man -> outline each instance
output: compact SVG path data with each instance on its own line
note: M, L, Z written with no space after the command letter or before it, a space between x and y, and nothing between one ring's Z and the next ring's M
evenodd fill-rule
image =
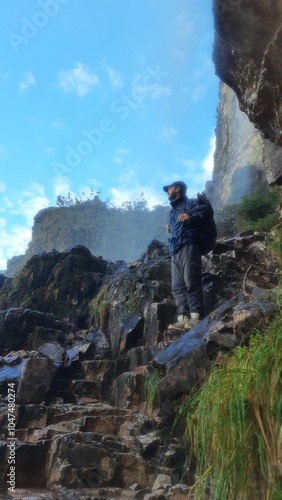
M169 235L169 248L171 255L171 264L172 276L171 280L172 292L177 308L178 321L167 328L170 330L180 330L184 331L190 329L199 323L203 312L203 305L201 279L201 256L197 242L197 226L199 226L200 219L205 216L205 211L192 213L188 212L197 204L197 200L190 199L186 196L187 188L186 184L181 181L176 181L162 188L167 194L172 208L169 221L167 228Z

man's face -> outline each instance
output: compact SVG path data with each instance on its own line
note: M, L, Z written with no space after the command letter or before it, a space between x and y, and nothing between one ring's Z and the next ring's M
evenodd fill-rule
M171 186L170 188L169 186L167 193L169 201L173 201L180 197L181 193L180 187L178 186Z

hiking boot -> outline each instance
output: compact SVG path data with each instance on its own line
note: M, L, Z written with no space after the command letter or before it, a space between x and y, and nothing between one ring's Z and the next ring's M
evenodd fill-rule
M172 324L169 325L167 329L170 331L175 330L184 331L186 327L185 326L189 319L187 316L183 315L179 315L178 317L178 321L176 323Z
M191 329L195 326L200 322L200 317L199 313L191 313L191 318L186 321L184 327L185 325L185 329L187 330Z

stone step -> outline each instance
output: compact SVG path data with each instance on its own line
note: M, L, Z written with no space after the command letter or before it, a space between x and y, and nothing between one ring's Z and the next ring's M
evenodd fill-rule
M100 416L85 416L69 421L62 421L56 424L50 424L41 428L34 428L16 429L15 436L17 440L28 442L36 442L43 439L48 439L58 434L65 434L78 431L83 432L91 432L95 434L106 436L107 435L122 435L121 428L125 428L125 422L130 422L132 420L132 416L106 416L102 415Z
M46 406L33 404L27 405L21 405L16 407L16 438L21 441L34 442L40 439L46 439L55 434L77 431L106 435L110 434L122 436L140 434L147 434L158 428L160 419L156 417L148 417L145 413L145 407L131 408L121 408L112 406L106 403L98 402L78 405L68 404L61 404ZM5 441L7 434L7 407L5 412L2 416L1 422L2 432L1 438Z
M123 438L111 435L107 436L90 432L71 431L56 427L48 429L56 434L47 435L35 442L23 442L16 440L11 449L12 442L0 442L1 465L0 476L1 487L7 484L6 465L12 452L16 462L16 488L23 488L30 487L34 488L58 485L73 487L82 487L89 488L109 486L113 484L118 487L127 487L137 481L144 488L150 479L150 463L143 458L134 445L132 438L129 443Z
M71 379L79 378L83 378L91 381L103 378L108 371L113 369L116 361L105 359L107 360L91 360L85 360L74 363L69 368L65 370L65 378L73 378Z
M126 489L136 482L142 488L152 487L156 475L160 472L167 473L167 467L176 465L179 450L171 448L171 459L174 465L167 462L163 441L167 436L163 432L160 418L147 417L139 407L130 409L114 407L108 404L93 403L84 405L60 404L47 406L37 405L22 405L17 407L18 419L15 440L15 448L17 469L16 480L17 488L49 488L58 487L94 489L99 488L107 489L113 487ZM7 463L11 448L11 442L3 439L0 443L0 488L7 484ZM98 494L92 498L100 498ZM108 498L119 498L114 496Z
M60 396L64 399L66 399L65 395L71 394L76 397L76 401L83 397L89 397L98 400L100 399L101 392L102 380L93 380L76 379L72 380L62 380L58 392L58 396Z
M58 404L45 406L34 404L16 406L16 428L19 430L30 429L41 429L47 426L60 424L64 425L68 423L77 422L82 422L83 426L86 418L92 418L102 423L103 421L107 424L108 420L132 418L133 414L131 410L114 407L106 403L94 402L84 404ZM5 435L7 428L7 406L1 417L1 426Z
M18 488L12 493L0 494L0 500L13 500L11 499L20 500L115 500L113 499L124 500L136 498L136 492L130 489L125 489L110 487L112 488L102 488L80 489L67 489L62 488L55 490L39 488L33 489L26 489Z
M148 348L144 347L139 347L133 348L125 352L121 357L114 359L98 359L84 358L79 361L74 362L70 367L65 370L65 372L68 378L76 378L76 374L80 378L84 378L87 380L96 380L98 376L104 377L106 374L112 380L124 372L129 371L134 371L137 367L150 364L156 353L156 349Z
M85 405L54 405L50 406L32 405L21 405L18 409L18 418L15 439L15 449L17 469L16 482L18 488L41 488L56 485L93 488L114 486L126 488L137 481L143 488L153 481L153 472L151 459L153 459L160 441L155 435L161 419L153 419L140 412L140 408L125 409L111 406L107 404L97 403ZM4 486L6 482L7 462L11 449L11 442L3 438L0 442L0 484Z

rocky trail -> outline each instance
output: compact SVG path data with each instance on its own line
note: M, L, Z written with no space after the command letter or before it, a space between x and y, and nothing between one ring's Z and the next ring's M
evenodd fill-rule
M1 499L13 498L26 500L53 499L85 500L137 498L147 500L186 500L194 473L185 469L185 448L182 429L173 426L172 402L188 392L208 374L212 363L221 350L229 350L247 339L250 328L272 313L273 305L269 297L279 281L276 265L270 258L266 249L268 235L247 233L218 243L212 254L204 260L203 285L207 317L191 330L173 335L166 330L175 317L175 310L170 293L170 260L165 245L153 240L139 261L127 264L123 262L112 263L94 256L84 247L80 246L63 253L55 252L32 257L15 277L3 281L0 291L0 418L1 424L0 447L0 467ZM159 373L154 410L150 405L144 391L148 375Z

